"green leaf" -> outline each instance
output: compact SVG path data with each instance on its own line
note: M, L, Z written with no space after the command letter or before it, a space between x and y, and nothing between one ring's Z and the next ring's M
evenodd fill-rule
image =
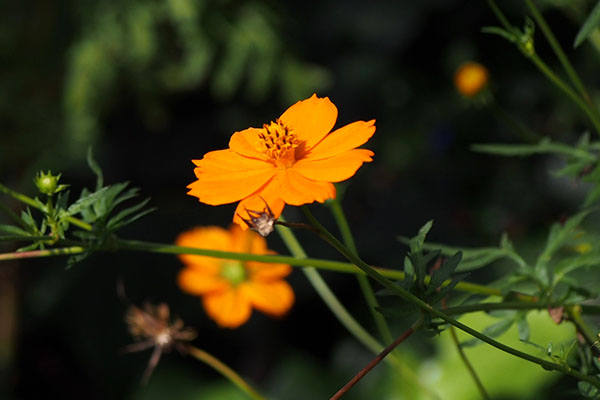
M133 222L154 211L158 208L154 207L143 211L131 217L113 225L107 226L109 230L113 231L118 229Z
M22 229L16 226L10 225L0 224L0 232L2 232L19 236L30 236L30 234Z
M74 215L80 213L85 209L87 209L100 202L105 195L109 187L105 187L95 192L87 194L87 190L85 193L82 191L80 198L67 209L68 215ZM94 218L86 218L86 222L92 222L98 217L102 214L95 213Z
M430 220L424 225L420 229L418 233L415 237L410 240L410 249L411 253L416 253L422 250L423 246L426 236L432 227L433 221L434 220Z
M548 263L552 257L565 243L574 233L574 229L578 227L581 223L594 209L588 209L576 214L570 218L563 224L557 223L553 224L550 230L545 248L538 258L537 265L544 265Z
M581 148L575 148L569 145L553 142L544 137L539 143L531 145L496 144L475 144L470 147L474 151L504 156L527 156L537 154L558 154L570 156L576 159L586 160L591 162L597 159L595 155Z
M504 235L501 244L501 248L493 247L470 248L464 247L449 246L438 243L424 243L422 247L426 250L440 250L444 256L450 257L458 252L462 252L462 259L460 264L457 269L457 272L463 272L470 271L484 267L499 259L504 258L514 259L512 245ZM410 242L405 236L397 238L404 243Z
M508 331L515 321L514 317L504 319L485 328L482 333L487 336L494 338L499 336ZM466 341L461 344L464 347L468 347L483 343L480 339L475 338L470 340Z
M121 211L116 215L109 220L107 224L107 228L110 229L116 226L122 220L126 217L136 212L145 206L150 200L150 198L148 198L135 205L125 209Z
M439 268L433 271L429 284L428 293L431 293L441 286L454 272L458 266L462 258L462 253L459 251L451 257L445 260L442 263Z
M554 286L563 279L565 275L573 271L583 267L600 265L600 255L594 254L584 254L575 257L571 257L563 259L555 266L554 271Z
M586 39L590 36L595 29L600 25L600 0L593 9L576 36L574 42L573 47L576 48Z
M480 29L484 33L498 35L511 42L516 42L517 38L514 34L502 28L493 26L487 26Z
M586 398L597 398L600 392L599 391L595 386L588 382L584 381L579 381L578 383L578 387L580 394Z
M520 312L519 314L518 312L516 319L518 331L519 339L522 341L529 341L530 335L530 330L528 322L526 317L528 313L524 312Z
M93 157L93 153L91 145L88 149L87 156L87 162L89 167L90 167L97 177L96 186L96 191L100 190L103 186L103 173L101 168L98 164Z

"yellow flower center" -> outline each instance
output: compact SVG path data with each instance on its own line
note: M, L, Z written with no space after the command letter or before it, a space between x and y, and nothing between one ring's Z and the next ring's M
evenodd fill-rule
M226 261L222 263L221 268L220 275L234 286L238 285L246 280L246 270L242 262L236 261Z
M258 134L263 147L263 151L274 164L281 169L289 168L295 163L295 149L299 146L300 142L294 133L286 126L278 120L276 122L272 122L268 125L264 124L261 133Z

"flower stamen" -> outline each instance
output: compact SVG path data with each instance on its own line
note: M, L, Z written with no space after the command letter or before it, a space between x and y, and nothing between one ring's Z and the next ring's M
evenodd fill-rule
M292 131L278 119L277 121L269 124L264 124L262 131L258 135L263 147L263 151L272 162L281 169L289 168L295 163L295 149L299 146L300 141Z

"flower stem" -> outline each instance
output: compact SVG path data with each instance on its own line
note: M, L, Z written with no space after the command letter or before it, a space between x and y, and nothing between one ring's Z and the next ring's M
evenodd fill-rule
M444 321L498 349L515 356L539 365L548 370L556 370L588 382L599 388L600 388L600 379L586 375L572 368L565 364L559 364L539 358L523 352L501 343L484 334L483 334L456 320L422 300L405 289L397 285L382 275L352 253L317 221L312 215L306 206L300 207L313 226L320 231L321 237L329 243L350 261L367 273L370 277L389 289L404 300L417 306L423 310Z
M373 319L379 331L381 338L384 343L390 343L393 339L388 325L383 315L377 311L379 305L369 281L365 275L356 275L359 286L368 305ZM335 219L346 247L351 251L358 255L358 251L350 228L346 217L340 203L339 196L328 202L331 211Z
M585 341L591 348L597 356L599 352L597 346L595 346L596 341L596 337L590 333L586 323L581 316L582 309L581 306L575 305L565 306L565 310L569 320L574 324L576 328L578 333L583 337Z
M405 340L413 333L418 330L424 321L423 315L421 315L417 321L382 351L372 360L347 383L330 398L330 400L337 400L348 391L376 366L394 349Z
M205 351L190 345L185 345L185 352L208 365L221 374L250 397L255 400L265 400L265 398L261 395L237 373L232 369L215 357Z
M585 88L580 78L570 62L543 16L536 6L535 3L530 0L525 0L525 2L532 13L533 17L555 53L572 83L587 103L595 110L597 110L591 98Z
M77 254L82 253L86 251L86 247L76 246L71 247L57 248L41 250L37 250L20 252L4 253L0 254L0 261L31 258L36 258L53 256Z
M474 381L480 393L482 399L486 400L490 398L475 370L470 362L467 357L460 343L456 334L456 330L454 326L450 326L449 329L452 340L458 352L461 359L465 365L470 374Z
M594 126L597 133L600 134L600 121L597 115L587 103L570 87L551 70L541 59L537 54L534 54L529 57L534 64L545 76L568 96L571 100L577 104L588 117Z
M524 142L535 143L539 142L542 137L538 134L530 130L517 120L510 114L506 111L492 98L492 102L486 103L488 107L497 118L503 122L519 136Z
M307 278L322 299L336 317L353 335L358 340L369 349L374 352L380 351L384 347L359 324L339 301L314 267L305 267L303 270ZM280 236L292 254L297 258L306 259L306 253L290 229L277 224L276 228Z
M540 302L529 302L515 301L513 302L481 303L477 304L469 304L461 306L451 307L444 309L444 312L448 315L457 315L474 312L486 312L496 310L523 310L544 309L548 307L548 305Z
M574 102L578 105L591 121L597 133L600 134L600 119L597 112L594 111L587 102L582 99L574 90L559 78L535 53L531 54L527 53L519 42L516 43L519 48L549 80L553 83L569 97ZM520 31L510 24L508 20L497 5L494 0L487 0L488 4L496 16L507 31L518 37L520 35Z
M0 192L4 193L24 203L37 209L41 209L40 205L33 199L23 194L17 192L1 184L0 185ZM92 231L92 225L73 217L70 216L65 218L68 222L81 228L88 231Z
M379 352L385 347L380 343L362 327L346 309L331 290L315 268L309 267L303 269L307 278L324 302L336 317L353 336L367 348L374 353ZM305 258L306 253L291 230L287 226L277 225L276 228L282 239L292 254L299 259L310 260ZM413 371L409 368L396 355L392 354L385 358L387 362L397 369L399 373L409 378L414 382L425 392L429 394L431 398L438 398L428 387L421 384L418 378ZM279 218L284 221L283 217Z

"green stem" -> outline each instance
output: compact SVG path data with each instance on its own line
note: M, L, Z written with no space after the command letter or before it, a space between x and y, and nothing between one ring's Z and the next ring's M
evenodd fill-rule
M345 262L308 258L304 259L289 256L273 255L263 255L221 251L208 249L196 248L132 240L117 239L112 244L111 250L126 250L168 254L185 254L200 255L218 258L245 261L255 261L267 263L279 263L288 264L299 267L309 267L336 272L367 275L364 271L358 268L353 264ZM465 281L458 283L454 289L459 291L478 294L503 297L501 290ZM43 257L69 254L61 252L50 252L46 250L40 251L4 253L0 253L0 260L6 260L18 258ZM406 277L403 271L373 267L371 268L387 278L398 280L402 280ZM537 301L534 296L518 293L514 296L519 300L533 302ZM584 310L590 310L594 313L600 313L600 307L584 306ZM449 284L451 280L446 280L443 285ZM70 247L85 249L80 246ZM426 282L430 278L426 277Z
M308 267L303 269L307 278L322 299L335 316L354 337L366 347L376 354L385 347L380 343L359 324L339 301L315 268ZM287 227L278 224L276 228L282 239L292 254L299 259L307 260L306 253L291 230ZM385 360L394 367L402 374L410 379L414 382L425 392L429 394L431 398L438 398L428 387L421 384L418 378L413 371L404 364L401 359L394 354L390 354ZM280 220L285 221L281 216Z
M265 400L265 398L261 395L237 373L232 369L215 357L205 351L190 345L186 345L185 348L186 352L192 356L208 365L221 374L250 397L255 400Z
M1 184L0 185L0 192L4 193L28 205L37 209L41 210L40 205L33 199L23 194L17 192ZM66 220L70 223L79 227L85 230L90 231L94 228L91 225L73 217L67 217Z
M539 365L548 370L556 370L588 382L599 388L600 388L600 380L594 377L588 376L579 372L566 365L554 363L528 354L501 343L465 325L442 312L391 281L376 271L363 261L352 253L317 221L312 215L306 206L302 206L301 209L314 227L320 232L322 238L328 242L350 261L365 272L369 276L393 292L406 301L416 305L424 311L431 314L498 349L515 356Z
M595 345L596 341L596 337L589 330L586 323L581 316L582 308L577 305L572 305L570 306L565 306L565 310L568 316L570 321L574 324L577 330L585 340L586 343L590 346L594 353L598 354L598 350Z
M482 398L486 400L490 398L475 370L470 362L466 356L456 334L456 330L454 326L450 326L449 330L453 342L458 352L461 359L465 365L476 385L479 391Z
M572 83L587 103L594 109L596 108L591 98L585 88L580 78L570 62L546 21L541 13L531 0L524 0L530 10L538 26L539 26L546 38L556 55Z
M533 143L537 143L543 137L525 127L522 123L518 121L501 107L497 103L494 99L489 103L489 108L496 117L502 121L520 137L523 141Z
M515 33L516 29L513 27L497 5L494 0L487 0L489 6L506 30L512 33Z
M529 58L540 71L553 83L568 96L571 100L577 104L588 117L594 126L597 133L600 134L600 121L590 106L570 87L560 79L536 54L532 54Z
M377 311L379 305L369 281L365 275L357 274L356 277L360 288L373 318L384 343L390 343L393 339L388 325L383 315ZM339 198L337 197L328 202L331 211L338 226L340 233L345 244L348 249L358 255L358 251L350 228L344 212L341 206Z
M486 312L496 310L523 310L546 309L549 305L537 302L519 302L505 302L489 303L471 304L453 307L449 307L443 310L448 315L459 315L474 312Z
M518 42L516 43L519 48L549 80L553 83L569 97L573 101L578 105L591 121L598 134L600 134L600 120L595 111L573 90L556 75L535 53L531 54L524 50ZM514 27L513 27L497 5L494 0L487 0L488 4L498 19L506 30L518 37L521 35L520 31Z
M352 316L340 302L328 286L314 267L307 266L303 270L308 280L328 307L345 328L358 340L369 349L377 354L384 347L363 328ZM305 252L293 233L289 228L277 224L276 228L280 236L290 251L296 258L307 260Z
M27 230L29 229L29 226L14 212L8 207L0 202L0 210L1 210L7 214L11 219L17 223L22 227Z
M59 248L40 250L6 253L0 254L0 261L31 258L36 258L53 256L66 255L77 254L82 253L86 251L86 247L76 246L71 247Z

